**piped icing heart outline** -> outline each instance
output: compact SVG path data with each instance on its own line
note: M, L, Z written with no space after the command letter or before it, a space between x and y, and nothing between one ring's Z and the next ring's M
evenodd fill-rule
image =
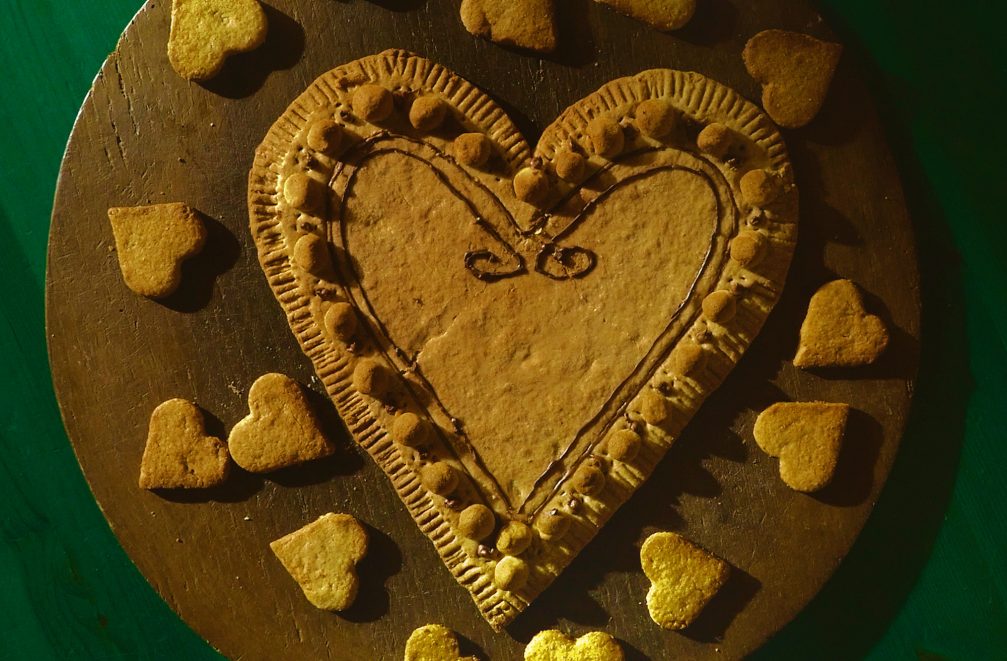
M781 292L797 237L797 193L785 146L771 120L737 93L698 74L657 69L614 81L568 108L545 130L534 153L501 108L482 92L443 67L408 52L393 50L351 62L320 76L277 120L259 147L249 178L249 214L261 264L291 327L355 439L385 471L416 522L492 626L500 630L541 593L650 474L707 395L719 385L759 331ZM586 255L575 240L591 223L571 222L563 201L588 210L608 188L578 197L595 177L618 183L641 174L640 167L689 167L705 171L715 189L728 192L732 213L719 213L707 259L665 333L623 388L595 431L567 447L519 507L492 490L475 454L461 442L463 423L416 400L425 386L409 368L409 357L396 350L378 317L363 304L341 223L349 176L367 168L358 155L372 152L377 143L419 152L462 170L469 185L484 198L473 215L487 224L485 247L457 257L473 276L510 277L559 268L559 278L588 277L599 255ZM484 134L493 148L494 159L485 167L467 166L448 154L445 143L399 122L368 122L354 113L353 92L374 83L392 91L399 106L425 95L435 95L447 103L454 130ZM529 168L551 173L557 158L572 151L586 160L586 174L573 185L555 181L557 192L538 208L515 198L510 178ZM648 137L641 103L664 98L680 116L681 127L664 140ZM602 120L618 123L629 136L625 150L610 159L597 154L590 124ZM427 428L428 441L418 450L395 427L409 415ZM334 148L310 134L322 122L339 126L343 145ZM496 205L503 207L495 223L478 211ZM384 372L394 398L375 386ZM493 548L486 538L494 526L500 530Z

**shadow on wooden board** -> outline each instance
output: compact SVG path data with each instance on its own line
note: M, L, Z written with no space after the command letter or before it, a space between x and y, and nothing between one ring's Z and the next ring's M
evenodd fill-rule
M973 385L969 366L969 344L966 330L964 285L961 265L953 250L953 242L948 222L915 154L905 121L890 110L891 81L885 80L838 16L828 16L829 22L843 37L849 59L855 59L876 97L903 179L916 236L922 283L922 340L920 366L911 413L901 449L874 512L847 558L816 598L795 621L753 657L759 660L805 655L809 658L828 648L830 658L864 658L890 627L927 563L953 492L965 431L965 417Z

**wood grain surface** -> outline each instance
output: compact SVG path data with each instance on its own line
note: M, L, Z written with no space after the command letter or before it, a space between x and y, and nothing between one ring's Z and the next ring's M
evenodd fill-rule
M166 63L169 4L147 3L104 66L81 112L64 160L52 223L47 281L47 321L54 381L67 428L92 489L125 550L174 610L221 652L235 658L399 659L410 630L429 621L448 624L465 637L464 651L495 659L520 658L521 645L542 628L558 626L574 634L601 628L622 639L629 658L738 657L756 647L794 616L831 574L861 529L891 466L907 413L918 354L919 295L912 236L897 174L867 92L849 63L842 64L824 113L806 130L786 133L802 195L802 234L786 291L765 328L726 384L709 400L654 475L560 578L503 634L494 634L444 568L378 469L353 447L322 394L315 399L342 451L328 460L263 478L239 473L224 487L207 494L152 494L137 489L136 480L149 412L170 396L192 398L208 412L211 430L221 435L246 413L245 395L253 379L267 371L283 371L320 391L265 283L247 228L244 186L254 149L272 121L313 78L337 64L390 47L409 48L447 66L495 96L532 141L560 110L612 78L659 66L699 71L758 99L758 88L746 75L739 55L747 37L768 26L828 35L820 20L803 2L709 0L688 29L666 36L584 1L566 4L558 55L545 61L470 38L460 26L453 2L286 2L269 3L270 35L263 49L233 58L219 77L204 86L185 84ZM109 206L185 200L211 217L208 249L189 265L181 293L159 303L133 296L122 282L105 213ZM845 401L856 407L836 480L814 498L790 491L778 480L776 462L765 457L750 438L754 417L766 404L787 399ZM858 280L893 331L893 346L878 364L859 371L803 373L789 365L806 301L817 286L836 275ZM313 609L267 548L268 542L331 510L350 512L369 525L373 547L362 566L362 594L351 611L338 615ZM648 581L639 570L638 547L648 533L675 529L716 552L737 568L731 581L692 628L681 634L661 631L650 621L643 603Z

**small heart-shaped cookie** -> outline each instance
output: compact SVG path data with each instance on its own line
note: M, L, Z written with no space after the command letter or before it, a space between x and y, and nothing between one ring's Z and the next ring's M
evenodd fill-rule
M851 280L836 280L823 285L812 297L806 317L801 327L799 345L793 364L800 368L823 367L846 367L867 365L875 361L885 349L889 340L889 334L883 321L879 317L866 313L859 289Z
M439 624L429 624L414 630L407 641L404 658L405 661L476 661L476 657L460 657L459 645L453 631Z
M496 0L462 0L460 11L462 21L467 31L474 35L502 44L515 46L539 52L550 52L556 48L556 26L554 0L509 0L503 3Z
M266 36L268 25L265 13L257 0L173 0L168 48L168 55L172 66L180 76L188 80L206 80L218 74L229 54L251 50L262 44Z
M763 85L762 101L764 109L778 125L788 128L799 128L809 124L822 107L843 49L840 44L821 41L804 34L779 30L766 30L751 38L744 49L743 58L750 75Z
M624 655L621 646L612 636L603 632L589 632L574 640L557 630L547 630L536 634L525 648L524 657L525 661L623 661Z
M171 399L158 406L151 415L147 440L141 462L139 486L146 489L175 488L206 488L222 483L229 473L230 463L227 448L223 441L205 433L203 414L193 403L182 399Z
M653 582L647 594L647 604L652 620L663 628L673 630L682 629L690 625L727 580L730 572L730 565L679 535L671 532L659 532L649 536L641 548L641 563L644 573Z
M199 213L181 202L138 207L109 208L108 215L113 231L120 268L127 286L136 293L153 298L168 296L177 289L181 281L181 266L183 261L199 252L205 243L207 234Z
M754 426L754 436L757 444L770 456L779 457L781 478L789 487L802 492L814 492L824 487L831 481L838 460L850 408L847 404L812 402L791 403L781 402L770 406L759 415Z
M331 455L335 449L323 434L306 396L297 382L282 374L270 373L256 379L249 392L248 399L250 414L235 425L229 436L228 445L234 461L245 470L256 473L263 473Z
M618 11L640 21L644 22L661 31L672 31L684 27L692 18L695 12L697 4L696 0L596 0L614 8Z
M307 598L317 608L334 611L343 611L351 606L357 594L359 582L356 572L356 564L366 555L368 544L367 530L353 517L346 514L327 513L304 527L270 543L270 547L286 569L299 585Z

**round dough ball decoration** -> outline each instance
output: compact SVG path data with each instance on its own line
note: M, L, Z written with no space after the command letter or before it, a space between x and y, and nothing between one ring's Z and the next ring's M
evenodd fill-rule
M606 477L604 471L604 464L598 457L590 457L579 466L571 478L571 486L578 492L585 495L593 495L599 493L605 485Z
M379 399L387 394L391 386L389 375L383 367L372 359L363 359L357 363L352 376L352 384L360 393Z
M513 180L513 189L517 198L532 205L539 205L549 196L550 186L548 176L540 169L529 167L525 167L516 174Z
M745 267L752 267L758 264L762 259L766 251L766 239L758 232L750 230L743 230L731 241L730 248L730 255L732 260Z
M638 105L635 112L636 124L643 134L656 139L664 138L673 131L677 123L677 114L671 103L665 99L648 99Z
M451 494L458 487L459 481L459 477L457 471L450 465L445 462L437 462L424 466L420 471L420 480L424 487L429 491L439 496L445 497Z
M338 152L342 144L344 131L341 125L330 119L323 119L315 122L310 126L306 139L307 146L313 150L331 156Z
M706 358L706 354L701 346L692 340L685 339L677 346L671 356L669 367L673 373L684 377L688 377L699 371L704 366Z
M718 290L708 295L702 302L703 315L709 320L715 323L722 325L729 322L735 317L737 309L737 305L735 296L729 292L724 290Z
M525 524L517 521L509 521L501 530L498 534L496 545L497 549L506 555L517 556L524 552L531 544L533 540L534 534L531 528Z
M283 186L283 193L284 201L293 208L303 212L311 214L319 210L323 207L325 199L325 190L322 184L304 173L296 172L287 177Z
M638 454L642 441L641 437L634 431L630 429L621 429L610 435L606 445L608 456L615 461L626 463L632 461Z
M494 569L494 584L500 589L507 591L513 591L521 589L527 582L529 571L528 565L522 559L511 556L506 556L499 561Z
M394 100L390 91L382 86L374 84L366 84L357 88L352 95L351 104L354 114L367 122L374 123L383 121L390 117L394 109Z
M740 180L741 198L748 204L754 207L761 208L770 204L778 198L781 192L781 185L779 179L774 175L761 169L748 171Z
M564 181L571 183L578 183L583 177L586 166L586 161L582 155L570 150L565 150L557 153L553 160L553 165L557 176Z
M645 422L652 426L660 426L667 422L671 417L671 408L669 403L660 393L653 389L647 388L640 396L637 403L638 412Z
M708 125L701 130L697 137L697 147L704 152L719 160L723 160L730 150L734 142L734 133L724 124L716 122Z
M543 539L550 540L555 540L561 538L569 530L571 523L571 519L558 508L553 508L539 516L536 522L536 528Z
M603 116L591 120L587 126L586 132L594 152L602 157L611 158L621 153L625 145L625 138L623 130L619 123L608 117Z
M458 528L461 535L468 539L479 542L484 540L492 534L496 524L495 516L489 508L482 504L474 504L465 508L459 515Z
M331 305L326 312L323 320L324 326L328 334L332 337L343 342L347 342L351 340L357 330L358 322L356 314L353 308L349 303L343 302L338 302Z
M390 435L394 442L405 447L418 448L424 445L430 437L430 431L429 424L415 413L406 411L396 415L390 431Z
M292 258L295 265L304 270L318 277L328 277L332 275L332 266L327 241L316 234L305 234L298 238L292 253Z
M463 133L455 139L453 145L455 158L464 165L477 168L487 164L492 154L492 145L488 137L480 133Z
M421 131L429 132L437 129L443 124L448 112L448 104L438 97L429 95L419 97L413 101L409 113L409 121L414 128Z

